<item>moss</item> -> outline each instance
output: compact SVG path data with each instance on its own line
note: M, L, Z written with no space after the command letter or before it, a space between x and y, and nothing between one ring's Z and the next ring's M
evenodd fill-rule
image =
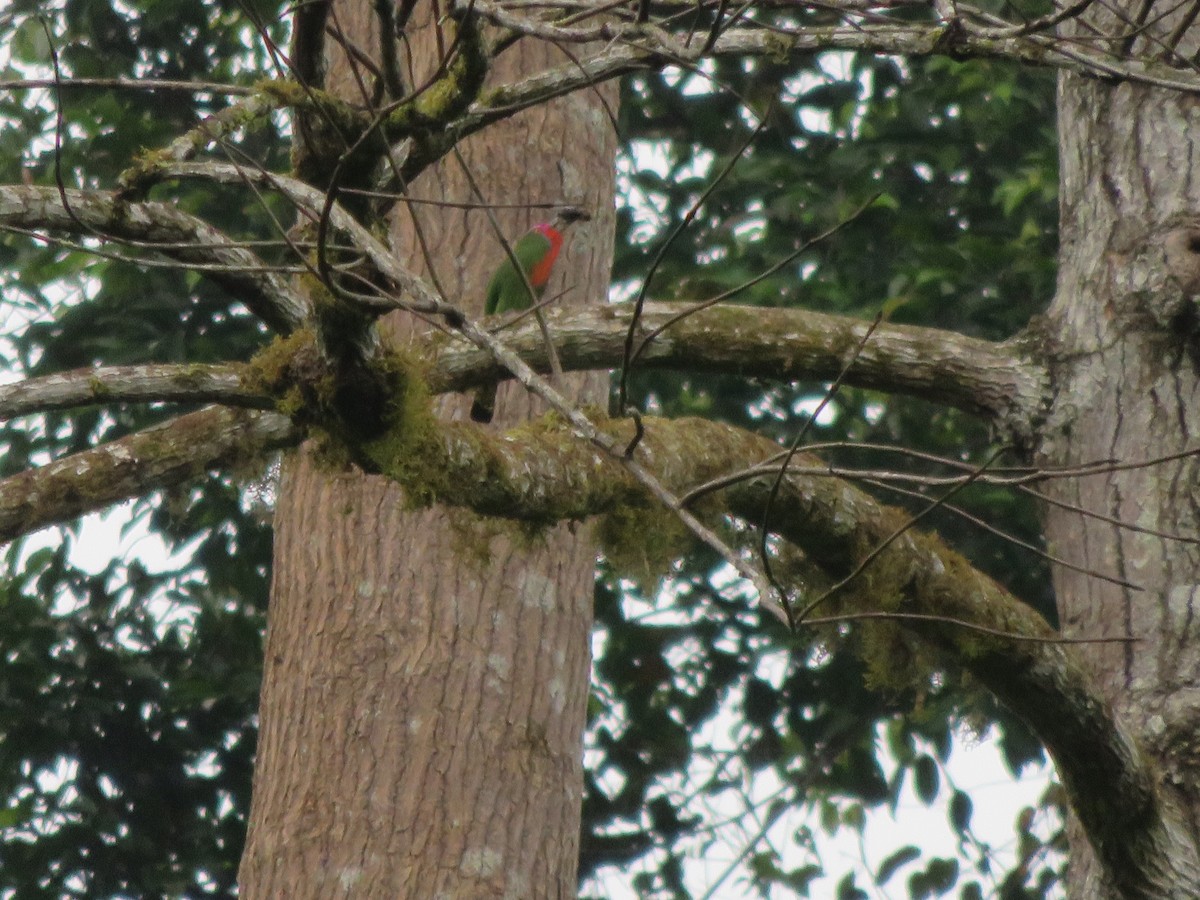
M782 64L788 61L795 47L795 40L780 34L767 33L765 37L764 48L764 55L776 64Z
M275 100L280 106L293 107L301 105L307 101L309 91L297 81L289 79L261 79L255 83L254 88L260 93Z
M303 327L285 336L277 337L246 364L241 377L243 386L249 390L265 393L278 398L294 387L303 370L318 364L315 331L310 327Z
M267 89L281 83L265 80L258 85L260 102L238 102L217 112L164 148L146 149L139 153L133 164L124 170L117 179L127 195L142 195L157 181L163 168L181 158L181 151L189 147L193 153L202 150L224 135L251 126L265 119L280 98ZM265 98L271 102L263 103L260 98Z
M206 364L183 365L172 377L173 384L179 387L191 389L199 389L205 386L210 376L210 367Z
M292 80L263 80L256 85L260 93L274 101L279 106L292 108L304 112L317 113L331 128L341 131L344 136L360 135L370 123L371 119L366 112L340 100L326 91L310 86L304 86Z
M118 182L127 196L142 196L159 178L159 174L163 167L173 161L173 155L170 148L157 148L153 149L143 149L135 158L132 164L119 174Z
M668 574L672 563L685 554L693 540L691 533L676 514L660 504L638 503L625 503L601 517L598 524L597 533L602 551L617 574L650 585Z
M384 126L389 139L393 142L408 135L413 128L429 129L443 125L465 112L479 94L488 70L488 55L476 22L472 16L459 19L457 41L457 53L442 77L410 102L401 105L386 117Z
M325 187L336 168L341 174L342 186L362 186L369 181L371 172L384 147L381 141L359 140L377 125L374 115L339 99L323 90L288 80L271 80L258 83L259 91L278 105L295 109L298 121L297 140L293 142L292 163L296 176L318 187ZM350 158L342 160L347 147L355 148Z
M309 298L316 321L319 340L326 355L336 360L348 355L357 356L360 348L370 343L368 335L375 321L360 308L334 295L320 279L312 275L304 275L301 280L303 290Z
M492 561L493 541L503 539L511 546L523 553L531 552L545 543L549 528L549 523L481 515L466 507L452 506L446 508L446 519L450 527L452 546L458 558L478 572L484 572ZM576 523L570 523L572 530L577 527Z
M507 529L509 523L490 517L481 517L468 510L457 507L449 507L446 512L447 523L450 529L453 549L457 557L476 572L482 572L492 563L492 541Z
M497 86L483 90L479 94L477 98L478 106L485 109L504 107L509 103L512 95L512 89L505 85L497 85Z
M988 656L1009 657L1012 653L1012 641L1001 634L1051 637L1055 634L1043 617L1033 608L1009 598L1004 590L974 569L967 559L954 552L943 549L939 553L946 571L925 588L932 607L945 616L972 622L999 633L995 635L973 630L956 629L953 635L956 654L968 661ZM978 590L981 583L985 586L983 591Z
M920 695L929 690L931 673L938 670L940 657L933 646L912 629L911 623L882 618L851 620L850 638L865 666L865 683L869 688L893 696ZM837 591L814 614L818 616L852 615L862 613L889 613L922 612L912 607L914 568L909 542L919 540L918 534L908 533L880 553L846 585ZM851 545L850 559L862 560L875 550L876 544L864 531L845 535ZM874 533L893 533L906 525L910 518L902 510L884 510L884 520L870 530Z
M328 473L342 473L352 470L359 461L351 447L337 432L318 426L309 428L309 449L311 458L318 467Z
M440 498L451 494L454 483L446 453L441 424L434 413L420 357L402 350L390 349L375 364L376 371L384 378L387 389L379 436L363 443L361 452L380 472L401 485L410 504L416 507L429 506Z
M93 399L102 400L110 396L111 392L109 388L102 379L96 376L91 376L88 383L90 392Z

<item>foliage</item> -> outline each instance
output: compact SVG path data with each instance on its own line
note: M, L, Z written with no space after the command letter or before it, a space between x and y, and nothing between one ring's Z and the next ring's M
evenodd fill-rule
M10 549L1 637L6 663L1 683L4 823L0 894L7 896L231 895L244 834L256 729L257 693L270 559L270 532L231 481L210 476L180 496L150 496L132 509L180 560L160 571L114 561L92 574L71 554L80 526L56 529L46 550ZM208 282L169 266L151 268L9 233L0 242L7 317L30 323L11 338L14 362L32 375L89 365L247 358L265 339L260 325ZM140 148L163 145L224 103L223 98L102 88L64 88L59 97L48 91L0 93L1 182L54 183L56 163L66 184L111 184ZM269 65L248 16L253 7L155 2L130 6L97 0L71 0L48 22L64 76L244 81ZM0 432L4 474L128 433L176 411L129 407L106 412L93 409L6 422ZM207 185L172 189L178 203L236 234L270 234L271 222L256 203ZM2 27L12 54L5 78L47 71L48 40L38 17L45 5L21 2L10 5ZM279 134L249 134L239 149L276 165L286 160L286 143ZM55 154L56 113L61 108L63 141ZM278 21L278 9L264 5L258 11L269 23Z
M826 230L840 228L737 297L743 303L786 305L871 317L887 304L895 319L993 338L1011 336L1052 292L1055 243L1055 176L1050 79L993 62L916 61L828 53L797 62L718 60L703 73L636 74L625 82L621 108L626 186L614 282L629 291L648 277L646 260L750 137L750 149L715 188L650 279L651 297L697 299L739 286ZM176 554L163 572L114 562L91 574L71 560L78 524L55 531L45 549L12 548L3 595L2 856L0 892L15 896L231 895L248 804L271 537L238 483L210 476L181 496L147 498L132 509ZM719 560L696 548L669 577L670 610L656 615L660 585L635 583L602 562L596 588L598 631L581 878L623 867L643 896L684 896L684 858L718 839L691 801L736 793L743 778L770 775L779 786L766 815L808 803L829 830L860 827L866 811L892 805L907 781L927 803L943 802L964 847L960 859L933 859L916 846L899 847L873 872L832 872L814 855L799 866L756 846L747 891L805 896L817 874L840 878L839 897L867 896L856 882L905 883L911 896L983 896L1002 882L1004 897L1047 897L1058 877L1028 816L1021 821L1022 866L996 873L987 850L971 843L971 801L938 775L960 727L994 727L1014 772L1043 754L1022 725L976 694L964 701L953 673L940 673L918 696L868 686L844 630L796 639L728 592ZM103 363L247 358L266 339L260 327L209 283L169 267L149 269L8 233L0 243L6 314L30 321L10 346L16 365L30 374ZM263 37L282 42L282 4L65 1L42 29L42 5L16 0L0 23L11 57L4 78L45 71L52 39L64 75L243 82L273 71ZM140 148L162 146L226 102L221 95L65 87L59 92L0 92L0 180L111 184ZM630 402L672 414L702 414L791 440L826 386L634 372ZM844 388L808 440L897 444L973 462L992 454L991 437L960 414ZM166 411L121 409L112 414L86 410L7 423L0 430L4 474L143 427ZM1043 563L941 512L971 560L1047 612ZM177 204L246 239L277 238L263 205L206 184L171 186ZM1029 503L979 488L960 504L1025 539L1036 540ZM240 136L239 153L283 169L286 136L272 127ZM735 750L722 752L701 736L729 708L738 713ZM889 452L845 448L830 458L900 469L914 464Z
M615 281L629 291L641 287L647 260L750 137L750 148L705 200L650 281L649 294L697 301L739 287L817 235L845 223L778 273L738 295L739 302L802 307L869 317L899 300L892 319L999 339L1010 336L1050 298L1054 283L1056 173L1051 79L992 62L917 62L828 54L794 70L765 61L719 60L701 75L651 74L627 79L621 114L633 144L623 159L627 182L623 219L634 240L618 243ZM689 789L714 796L769 768L779 774L778 806L831 803L846 812L894 805L904 780L915 781L923 801L946 803L950 822L967 847L972 835L963 796L938 785L933 759L916 748L932 745L944 762L956 728L997 728L1001 750L1014 773L1043 754L1034 737L993 702L973 694L968 707L936 680L918 701L865 690L861 667L840 640L794 643L770 621L751 617L714 587L715 563L699 552L672 579L674 624L644 624L625 581L603 568L596 612L608 638L596 675L618 700L623 731L601 725L592 733L598 769L622 785L615 798L594 782L584 809L596 842L659 861L638 887L648 896L679 896L683 850L706 846L705 824L676 809L669 838L654 815L612 837L612 821L632 822L703 755L716 752L700 736L722 708L742 719L739 758L709 782L688 781ZM711 416L790 441L828 386L764 384L731 377L640 373L630 379L632 401L644 409ZM833 419L810 431L805 443L850 441L901 446L978 464L996 450L991 438L965 415L928 404L843 388L832 402ZM985 847L969 868L920 859L916 848L880 868L879 885L904 866L912 896L935 896L957 884L992 895L1001 881L1007 897L1045 897L1058 881L1052 870L1035 867L999 876ZM983 531L965 530L958 515L940 510L934 520L978 566L1052 618L1045 562ZM981 489L954 498L955 505L1037 545L1033 503L1004 491ZM846 446L825 453L849 465L912 471L924 467L894 453ZM770 853L760 861L759 885L792 885L802 897L809 873L787 873ZM783 679L760 678L764 660L785 653L792 657ZM755 136L738 96L767 117L768 127ZM912 500L885 492L882 499L920 511L933 495ZM899 768L889 780L882 772L884 745ZM584 869L624 857L588 857L585 841ZM846 223L878 193L880 199ZM781 96L762 96L782 84Z

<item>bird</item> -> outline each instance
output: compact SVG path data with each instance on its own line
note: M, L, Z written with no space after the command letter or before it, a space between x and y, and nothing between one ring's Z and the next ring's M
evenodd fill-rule
M565 207L559 211L552 222L537 224L513 244L511 250L495 271L488 284L485 305L485 315L493 315L530 308L543 294L562 245L566 228L573 223L590 219L588 213L576 207ZM477 389L470 412L471 419L480 423L488 423L493 419L497 387L497 382L491 382Z

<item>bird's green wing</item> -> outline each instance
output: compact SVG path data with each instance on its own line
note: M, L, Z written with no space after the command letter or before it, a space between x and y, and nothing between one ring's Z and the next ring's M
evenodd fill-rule
M493 275L488 286L484 313L488 315L529 308L532 304L532 299L524 280L514 266L511 258L505 258ZM527 276L551 249L551 243L546 236L537 231L529 231L513 245L513 253Z

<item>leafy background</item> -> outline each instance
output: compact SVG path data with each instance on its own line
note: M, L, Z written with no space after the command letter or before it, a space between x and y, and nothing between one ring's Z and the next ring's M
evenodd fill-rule
M647 287L654 299L700 300L744 283L824 231L841 228L736 300L871 318L886 305L893 319L1002 340L1018 332L1052 295L1056 246L1056 172L1052 77L996 63L818 54L787 61L720 59L697 71L636 75L623 83L620 211L614 294L627 297L644 283L650 257L765 117L767 124L666 254ZM793 636L747 606L720 560L695 547L661 580L600 560L581 881L590 896L619 881L645 897L686 897L685 860L731 838L711 810L738 809L749 783L773 785L756 821L780 821L787 810L811 808L814 830L861 830L869 811L894 807L905 784L944 812L960 840L958 855L941 858L916 845L898 846L874 872L821 859L812 831L795 833L787 855L773 842L748 843L732 896L807 896L816 877L833 878L839 898L866 897L874 885L916 896L1044 898L1059 889L1061 835L1033 827L1046 810L1025 812L1014 826L1018 861L1007 868L972 833L972 799L943 778L945 760L962 730L993 733L1012 771L1043 760L1041 747L1017 721L946 671L915 687L877 683L850 650L855 629ZM133 504L129 530L148 529L165 547L165 563L114 559L96 573L74 563L78 523L10 547L0 595L0 895L17 897L232 896L248 808L271 544L268 471L217 477ZM261 327L217 288L193 274L74 246L0 234L0 275L9 377L101 364L246 359L267 339ZM48 74L51 33L64 77L134 77L248 84L275 73L262 36L286 43L283 3L68 0L52 5L15 0L0 17L5 80ZM139 148L161 146L227 102L223 96L64 86L61 91L0 91L0 182L54 184L56 128L63 135L57 163L67 184L108 187ZM907 447L975 463L996 452L992 436L967 416L917 401L843 387L806 442L857 442L825 453L843 464L928 471L928 464L861 444ZM792 440L827 385L634 371L628 401L668 415L700 414ZM2 475L134 431L179 411L142 406L84 410L13 420L0 426ZM933 523L981 568L1052 618L1046 566L1038 557L942 511ZM157 189L236 238L276 239L260 200L240 190L186 182ZM972 513L1036 545L1037 519L1028 499L980 486L955 498ZM239 137L239 150L273 168L287 168L287 135L280 122ZM917 510L927 500L879 495ZM823 13L777 13L791 24Z

